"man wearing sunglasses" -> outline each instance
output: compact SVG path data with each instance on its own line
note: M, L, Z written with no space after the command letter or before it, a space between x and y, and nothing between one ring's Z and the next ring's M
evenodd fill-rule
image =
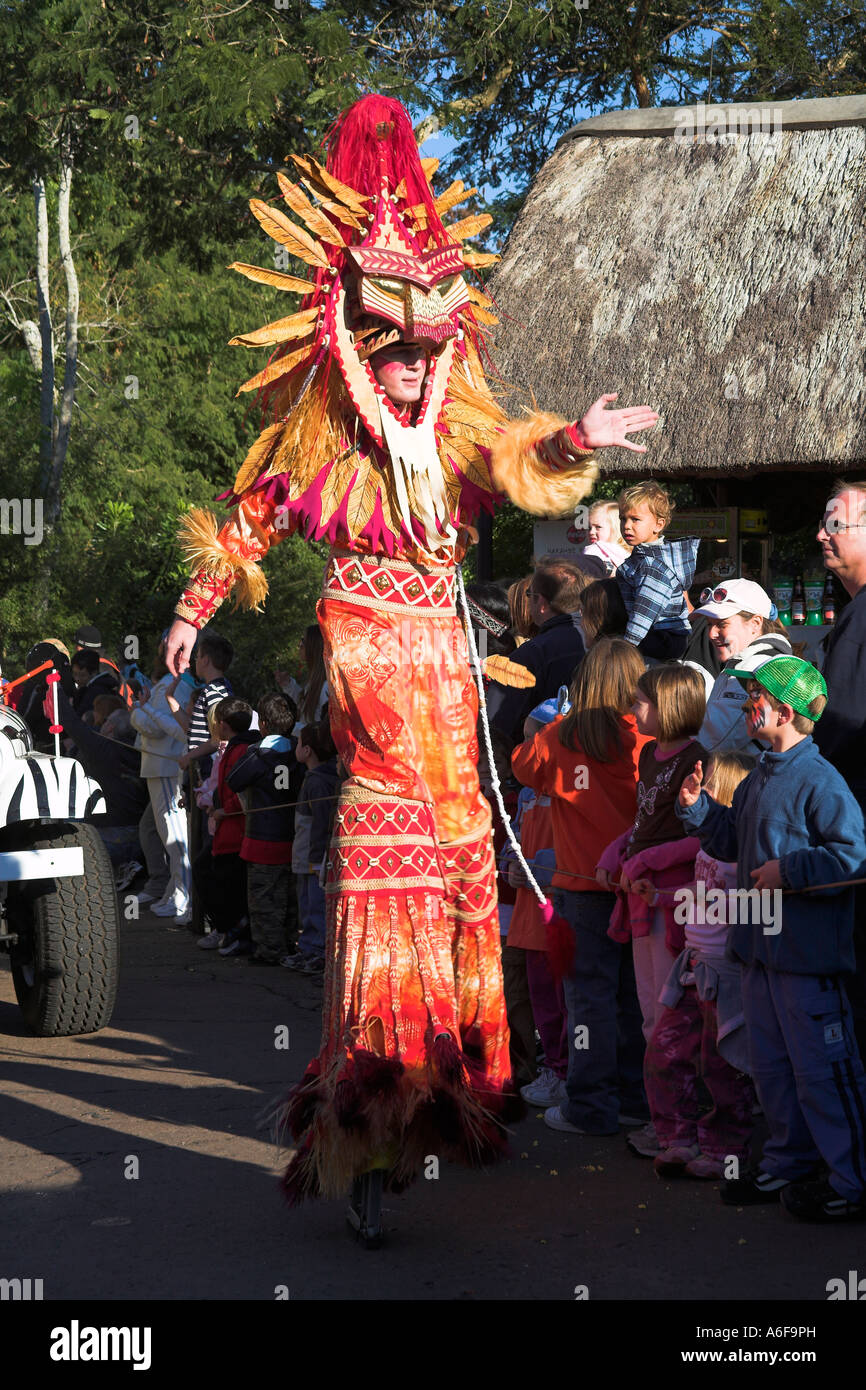
M839 482L828 501L817 536L826 570L835 575L851 598L827 639L822 670L828 687L828 704L816 729L815 742L820 753L842 774L861 808L866 814L866 482ZM855 949L858 973L850 982L848 991L854 1019L854 1027L862 1054L866 1046L866 887L855 888Z

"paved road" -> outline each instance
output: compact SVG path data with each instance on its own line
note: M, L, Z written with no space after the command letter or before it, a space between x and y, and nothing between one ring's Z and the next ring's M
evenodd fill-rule
M865 1267L862 1226L832 1229L799 1226L773 1208L724 1209L711 1185L659 1182L649 1163L631 1158L621 1138L594 1140L550 1132L535 1112L515 1129L512 1159L483 1174L443 1165L440 1176L386 1202L387 1249L366 1253L346 1234L341 1203L328 1202L287 1211L275 1182L280 1163L259 1118L317 1050L321 990L309 980L201 952L187 933L174 933L147 913L123 927L122 984L112 1026L94 1037L37 1040L23 1032L5 955L0 966L0 1088L2 1092L0 1277L43 1278L45 1299L271 1300L282 1285L293 1299L573 1299L579 1285L594 1299L825 1300L827 1281ZM279 1028L289 1028L289 1051L274 1048Z

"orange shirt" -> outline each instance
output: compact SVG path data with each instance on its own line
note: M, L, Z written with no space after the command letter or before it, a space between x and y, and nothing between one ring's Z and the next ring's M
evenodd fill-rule
M559 718L514 750L511 765L519 782L551 797L551 814L557 871L553 878L553 886L574 891L601 891L595 879L596 866L604 849L633 824L637 807L638 758L648 738L638 733L633 715L629 714L620 719L624 752L611 762L601 763L587 756L580 748L568 749L558 741Z

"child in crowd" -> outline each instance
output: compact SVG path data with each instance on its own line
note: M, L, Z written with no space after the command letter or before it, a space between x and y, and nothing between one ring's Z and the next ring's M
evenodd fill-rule
M866 1219L866 1078L853 1033L843 976L853 971L854 890L843 883L861 871L866 857L862 811L839 773L819 755L810 733L826 704L826 684L814 667L795 657L782 655L753 670L738 669L750 697L745 714L750 736L768 745L756 769L736 788L731 807L721 806L702 789L702 766L698 762L679 790L678 813L685 828L698 835L706 852L721 861L737 861L737 888L760 891L761 905L731 927L728 950L742 963L742 989L750 1068L770 1133L758 1168L723 1183L722 1201L737 1205L778 1201L795 1218L823 1222Z
M500 859L500 870L516 890L514 907L510 919L507 940L508 953L520 952L535 1027L540 1037L544 1058L537 1078L519 1088L527 1103L547 1108L564 1102L568 1055L567 1013L561 984L554 980L548 963L546 929L539 912L537 897L528 886L525 873L507 841ZM517 810L512 825L522 850L539 885L547 889L555 866L550 796L525 786L519 794ZM525 721L524 736L528 741L559 716L558 701L551 699L536 707ZM511 1025L509 992L506 985L506 1007Z
M676 923L671 907L648 908L644 897L631 891L631 877L641 880L648 870L655 870L656 886L672 889L691 881L697 844L671 847L672 842L685 840L686 833L674 810L680 787L703 752L695 739L705 712L705 687L701 676L691 667L672 664L654 667L640 675L634 707L637 729L649 740L640 751L637 811L632 827L608 845L598 860L598 881L603 889L616 889L617 899L608 929L612 939L625 944L631 940L636 981L645 1037L648 1042L661 1015L659 995L669 976L673 962L684 946L683 926ZM659 1152L654 1130L651 1124L627 1137L632 1150L650 1157Z
M202 850L193 862L193 881L213 930L196 943L205 949L218 949L221 955L249 954L249 927L241 923L246 917L246 867L240 856L244 833L243 807L228 783L228 774L259 735L250 731L253 712L250 705L237 697L231 696L220 701L215 710L215 738L225 745L218 767L217 795L212 816L215 828L212 846Z
M749 1078L739 965L725 957L730 917L730 891L736 887L737 863L718 861L699 848L695 860L695 882L683 891L673 892L675 916L684 923L685 943L660 997L664 1008L646 1050L645 1079L650 1110L661 1150L653 1166L662 1177L723 1178L727 1159L734 1158L746 1169L753 1123L754 1089ZM719 805L730 806L736 788L754 767L754 760L739 754L714 756L705 790ZM711 1111L700 1113L699 1077L714 1101ZM650 905L658 894L647 884Z
M231 695L232 691L226 673L233 659L234 651L231 642L214 632L205 629L196 644L193 663L197 680L204 682L188 712L175 700L168 699L175 717L187 735L187 753L180 761L182 769L189 767L191 762L201 762L216 752L216 743L208 734L208 712L212 706ZM201 770L206 774L210 765L205 762Z
M207 812L207 828L211 840L217 828L213 813L218 793L218 783L219 763L226 746L226 741L220 741L217 732L217 722L216 717L217 704L211 706L207 714L208 735L216 750L212 757L210 770L204 781L194 791L196 804L200 810Z
M633 549L615 573L628 614L625 637L649 658L664 660L683 656L691 636L685 592L693 582L699 538L685 537L664 543L663 533L671 518L673 506L666 491L655 481L647 481L626 489L620 494L619 505L623 540Z
M295 890L291 867L295 807L283 803L295 801L300 790L302 770L296 761L290 736L298 712L289 697L281 693L265 696L258 709L261 741L236 762L227 777L229 787L242 798L248 813L239 857L246 865L248 918L254 949L248 960L249 965L278 966L287 952L287 918L289 894Z
M563 982L569 1039L566 1098L545 1111L545 1124L559 1131L597 1135L616 1134L619 1122L639 1123L648 1111L642 1085L643 1042L630 953L606 935L614 899L607 883L600 892L594 877L599 856L611 837L624 835L635 816L639 753L647 738L640 734L631 708L644 664L634 647L621 640L596 640L577 670L569 692L570 710L513 751L512 764L518 780L549 797L556 870L552 879L554 906L576 932L573 974Z
M327 722L305 725L300 734L295 751L297 762L307 768L295 812L295 834L292 853L292 869L296 879L300 931L297 954L284 958L288 967L309 975L322 975L324 968L325 934L325 892L320 880L327 855L332 818L339 786L336 752Z
M613 575L619 566L630 555L630 549L624 545L620 527L619 502L597 502L590 507L588 518L588 542L583 548L582 553L586 556L592 556L601 560L609 575Z

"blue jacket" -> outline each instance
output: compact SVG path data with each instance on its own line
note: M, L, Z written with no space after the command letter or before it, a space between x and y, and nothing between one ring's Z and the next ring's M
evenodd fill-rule
M535 685L529 688L505 687L495 680L490 681L487 690L488 715L491 725L512 747L523 741L523 727L525 719L538 704L556 695L561 685L569 686L576 668L585 654L584 642L570 614L557 614L545 622L536 634L510 655L509 660L516 664L525 666L535 677Z
M697 834L705 851L716 859L737 862L738 888L752 889L751 871L769 860L779 859L783 889L795 890L782 897L781 929L774 935L764 931L765 923L748 920L730 926L728 952L744 963L760 962L769 969L803 975L831 975L854 972L854 890L842 888L799 894L796 889L860 876L866 857L862 811L840 775L822 758L810 736L786 752L764 752L757 767L736 787L731 808L718 804L704 791L692 808L675 807L690 834Z

